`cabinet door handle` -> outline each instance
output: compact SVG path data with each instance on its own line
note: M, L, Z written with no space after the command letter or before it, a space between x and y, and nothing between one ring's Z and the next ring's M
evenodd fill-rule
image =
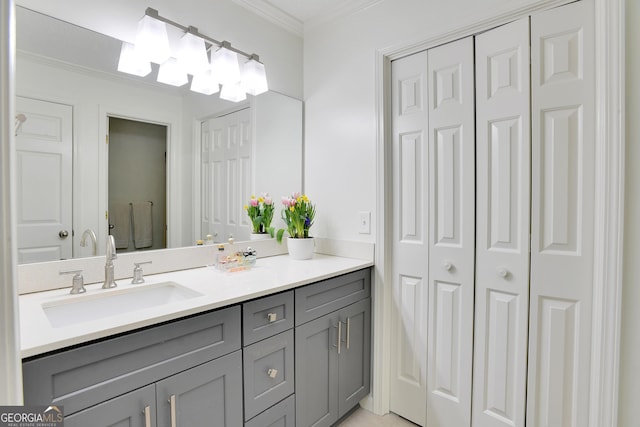
M277 319L277 313L268 313L267 316L269 322L272 323L276 321Z
M171 395L169 400L170 406L170 413L171 427L177 427L176 406L176 397L175 395Z
M350 346L350 317L347 317L346 324L346 329L347 327L346 334L346 349L349 350Z
M270 368L269 370L268 368L267 374L271 379L276 378L277 374L278 374L278 370L274 368Z
M332 345L333 347L337 347L337 353L340 354L341 352L341 346L342 330L342 326L341 328L342 322L340 321L338 321L337 325L332 327L337 328L337 345Z
M151 411L150 406L146 405L144 409L145 425L145 427L151 427Z

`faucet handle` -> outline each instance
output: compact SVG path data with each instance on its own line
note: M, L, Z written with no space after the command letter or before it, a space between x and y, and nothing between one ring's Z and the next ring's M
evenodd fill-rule
M134 284L140 284L145 282L144 278L143 277L143 271L141 265L146 264L150 264L153 262L151 261L144 261L146 262L142 262L134 263L133 278L131 283Z
M87 292L84 286L82 272L84 270L73 270L71 271L63 271L59 272L60 275L73 274L72 283L72 287L69 294L78 294Z

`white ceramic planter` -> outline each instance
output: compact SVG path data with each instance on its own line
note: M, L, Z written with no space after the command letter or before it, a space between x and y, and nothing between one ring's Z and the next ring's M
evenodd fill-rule
M288 247L289 257L296 260L304 260L311 259L315 248L315 240L313 237L305 238L295 238L287 237L287 243Z
M268 233L250 233L250 240L254 241L257 240L267 240L271 238L270 234Z

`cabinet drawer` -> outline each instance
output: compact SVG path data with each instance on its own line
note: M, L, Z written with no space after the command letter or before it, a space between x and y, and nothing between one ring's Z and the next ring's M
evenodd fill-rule
M243 356L244 368L244 390L245 420L250 419L294 392L294 337L293 330L287 331L244 348Z
M66 414L70 414L172 375L241 348L240 307L235 306L153 327L47 356L25 361L22 366L25 404L47 405L51 404L64 405Z
M294 326L294 304L293 291L290 291L247 302L243 304L243 341L245 346L280 333Z
M296 326L317 318L342 308L370 296L370 277L371 273L369 268L354 272L312 284L295 290L295 322Z
M283 401L275 405L244 424L244 427L295 427L295 396L293 395Z

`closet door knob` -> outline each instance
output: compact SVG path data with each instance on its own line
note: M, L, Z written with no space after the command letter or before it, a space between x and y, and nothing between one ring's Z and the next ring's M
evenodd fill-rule
M509 275L509 271L507 269L503 268L497 268L496 273L497 271L497 275L503 278L505 278Z
M69 236L69 232L66 230L60 230L58 234L60 238L64 239L65 238Z
M453 264L449 261L444 261L442 264L442 268L446 271L451 271L452 267L453 269Z

